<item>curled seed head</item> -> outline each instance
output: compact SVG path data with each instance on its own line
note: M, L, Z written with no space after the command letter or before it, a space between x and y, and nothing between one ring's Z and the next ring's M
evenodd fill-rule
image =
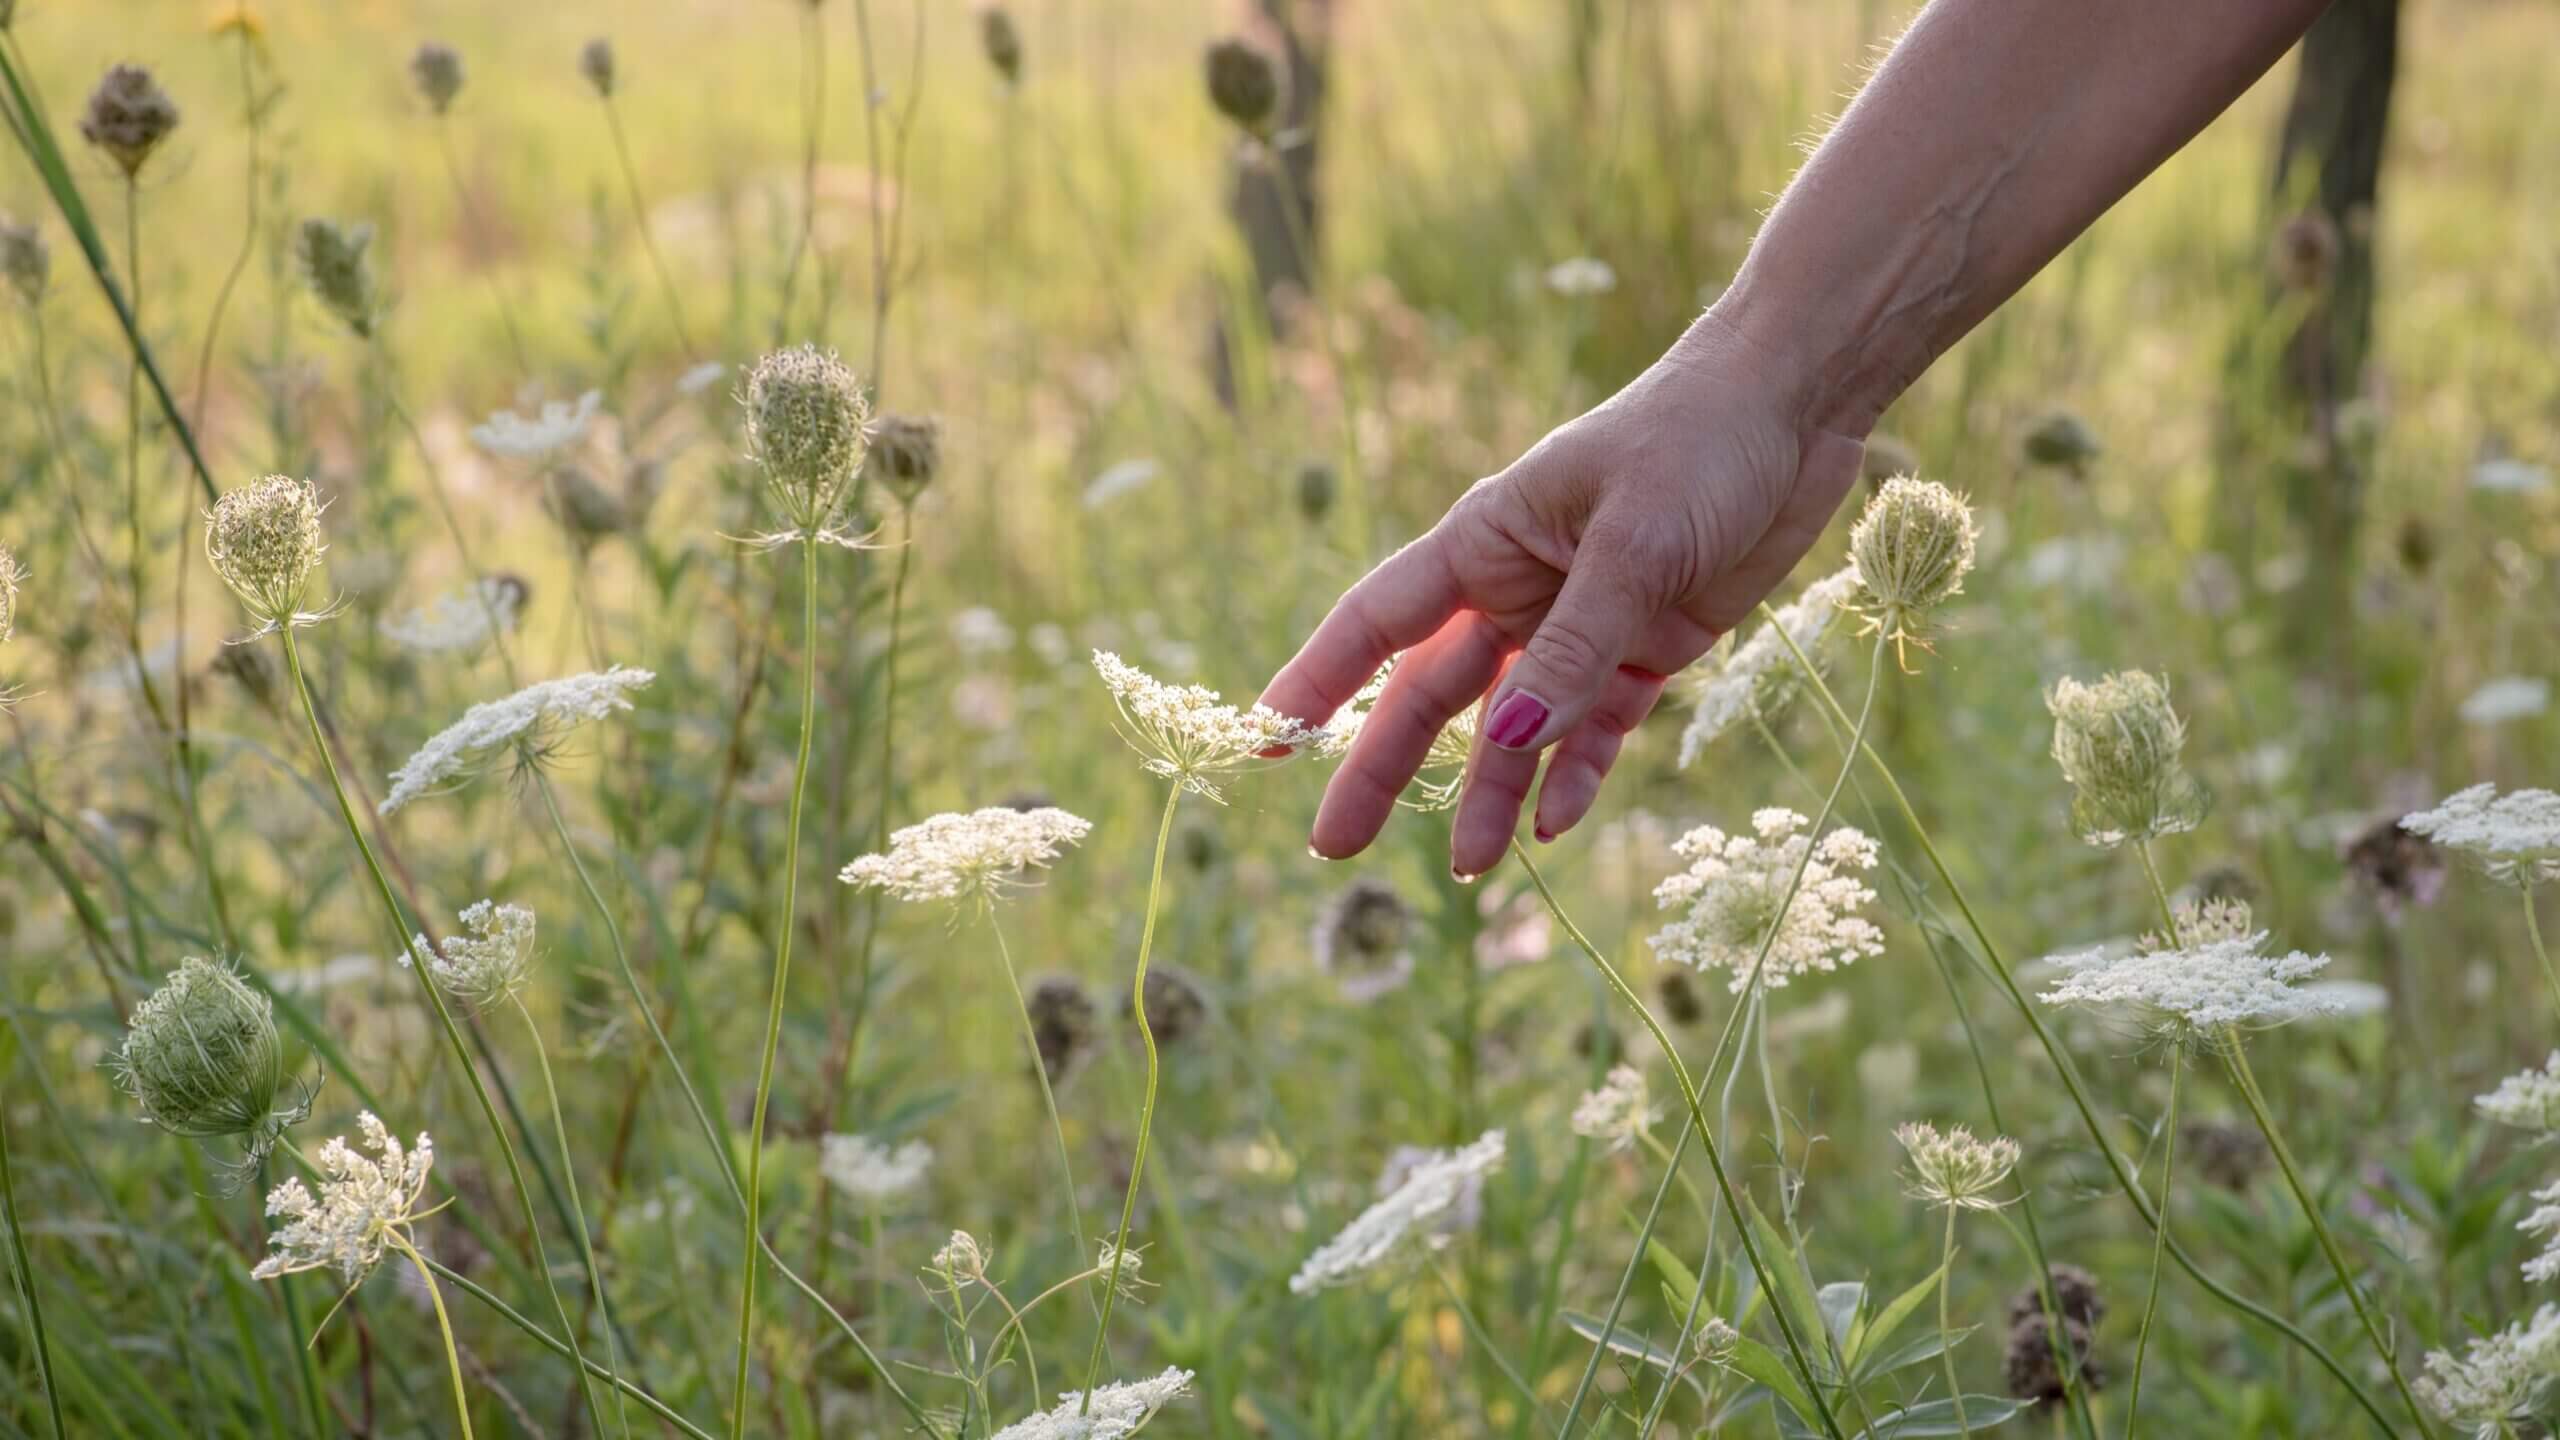
M786 517L803 532L821 531L830 523L866 453L870 411L858 377L832 354L807 345L767 353L749 372L744 395L748 443Z
M49 284L50 266L49 245L38 225L0 217L0 274L17 294L30 305L40 302Z
M1036 979L1025 1000L1042 1068L1053 1085L1063 1080L1092 1049L1097 1011L1094 1002L1080 982L1069 976L1053 975Z
M378 311L374 279L367 252L374 233L370 223L343 224L330 219L315 217L303 220L295 231L294 258L299 271L320 305L359 337L371 337Z
M941 460L941 423L934 417L884 413L871 423L869 434L868 461L879 481L904 504L912 504L937 475Z
M1858 606L1895 642L1920 638L1927 613L1961 591L1964 577L1974 564L1976 534L1968 502L1944 485L1900 475L1884 482L1851 531L1850 551L1859 586Z
M1338 478L1332 466L1316 459L1301 464L1296 477L1296 502L1302 516L1311 523L1319 522L1330 512L1339 490Z
M990 3L981 7L978 13L981 45L987 60L1009 86L1019 84L1023 58L1023 44L1019 29L1010 11L1002 5Z
M245 1135L258 1150L278 1131L276 1101L284 1082L282 1049L269 1001L226 966L201 958L188 958L131 1015L128 1031L113 1061L117 1082L141 1107L146 1121L177 1135L197 1139Z
M2075 1265L2057 1262L2049 1266L2047 1274L2055 1305L2066 1319L2093 1327L2105 1316L2107 1308L2093 1273ZM2030 1283L2012 1294L2007 1314L2013 1324L2030 1316L2040 1317L2046 1312L2043 1287Z
M601 98L610 98L614 92L616 81L615 53L609 38L597 37L587 41L580 50L577 63L579 72Z
M2056 724L2052 753L2066 780L2074 787L2073 821L2086 841L2106 847L2190 830L2201 820L2207 801L2202 787L2184 770L2181 760L2185 725L2172 707L2166 685L2146 672L2125 670L2088 685L2065 677L2048 693L2047 704Z
M459 52L444 43L430 41L420 44L410 60L410 70L414 83L433 111L440 115L446 113L465 84L465 67Z
M278 476L270 476L222 495L208 517L206 547L211 567L230 586L254 619L267 626L295 623L323 548L316 491L309 482Z
M2054 410L2037 417L2020 436L2020 453L2032 465L2065 471L2076 478L2084 477L2104 448L2096 434L2080 416L2066 410Z
M2011 1396L2044 1407L2060 1405L2069 1393L2049 1325L2040 1314L2016 1320L2009 1330L2004 1361L2004 1380ZM2091 1327L2080 1321L2067 1318L2061 1322L2062 1348L2069 1354L2075 1383L2087 1393L2103 1389L2106 1378L2091 1356L2093 1337Z
M1212 43L1205 54L1205 70L1208 93L1215 108L1240 128L1257 137L1267 136L1277 117L1280 95L1280 79L1277 64L1267 52L1241 39L1229 38Z
M180 111L147 68L119 63L108 70L90 97L79 125L84 138L113 157L129 178L133 177L179 122Z

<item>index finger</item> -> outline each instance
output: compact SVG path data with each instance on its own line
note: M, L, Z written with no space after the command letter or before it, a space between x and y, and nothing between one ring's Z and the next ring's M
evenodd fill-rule
M1284 715L1312 724L1321 724L1352 698L1392 656L1437 633L1462 604L1459 580L1446 552L1442 531L1436 528L1391 555L1345 593L1297 653L1264 690L1260 702Z

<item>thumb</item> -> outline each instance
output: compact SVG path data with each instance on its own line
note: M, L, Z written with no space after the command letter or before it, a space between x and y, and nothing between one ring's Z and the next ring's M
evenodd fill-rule
M1596 547L1585 540L1552 607L1506 675L1502 690L1486 713L1484 737L1505 750L1534 752L1573 730L1582 721L1652 618L1653 605L1618 547Z

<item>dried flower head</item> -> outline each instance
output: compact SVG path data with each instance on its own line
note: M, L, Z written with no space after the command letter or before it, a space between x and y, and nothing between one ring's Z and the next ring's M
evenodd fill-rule
M1775 620L1708 658L1691 690L1693 715L1682 736L1678 765L1686 769L1711 741L1747 718L1773 716L1803 682L1794 651L1801 650L1807 659L1820 663L1820 643L1858 591L1858 571L1851 565L1812 583L1791 603L1772 612Z
M1697 1361L1712 1366L1723 1366L1730 1363L1738 1351L1742 1337L1736 1328L1721 1317L1710 1316L1699 1328L1693 1338L1692 1349Z
M269 1192L267 1214L284 1222L271 1232L272 1253L253 1268L253 1278L266 1279L333 1266L350 1286L362 1281L394 1245L404 1250L411 1247L410 1231L434 1161L433 1141L423 1132L405 1149L374 1114L366 1111L358 1119L368 1158L336 1136L321 1146L314 1157L320 1176L317 1199L294 1177Z
M1289 1282L1292 1293L1303 1295L1356 1280L1396 1261L1435 1251L1447 1245L1450 1235L1443 1222L1504 1162L1505 1133L1494 1129L1466 1147L1432 1153L1409 1168L1403 1179L1304 1262Z
M1241 39L1225 38L1210 44L1204 57L1207 90L1213 106L1234 124L1255 138L1267 138L1278 118L1281 89L1279 66L1268 52Z
M413 82L434 113L444 115L462 89L465 81L465 67L459 52L444 43L430 41L421 44L413 54L409 66Z
M35 305L41 301L49 285L50 269L50 250L39 224L0 217L0 274L27 305Z
M2079 415L2062 409L2044 413L2029 424L2020 437L2020 452L2030 465L2062 470L2077 478L2084 478L2095 461L2103 454L2103 445L2088 424Z
M1680 915L1648 941L1660 959L1702 970L1731 970L1730 988L1738 993L1750 987L1765 942L1767 958L1757 968L1761 985L1782 988L1795 977L1829 971L1884 950L1880 931L1856 912L1876 896L1855 874L1879 863L1877 843L1854 828L1840 827L1815 840L1804 815L1768 807L1753 814L1753 836L1730 836L1710 825L1693 829L1673 844L1674 853L1691 864L1655 887L1657 907ZM1803 872L1791 900L1787 893L1800 865Z
M282 476L269 476L221 495L208 515L205 544L209 561L263 631L315 623L327 616L302 610L312 575L324 551L320 526L321 504L311 483Z
M590 672L537 683L501 699L473 705L460 720L434 736L391 776L391 785L378 810L387 816L423 796L443 789L503 749L529 761L548 755L566 733L585 723L632 709L631 693L656 679L652 671L618 666L606 672Z
M531 979L537 928L535 912L514 904L500 905L485 899L461 911L459 918L465 933L447 936L440 951L423 934L412 937L411 955L401 956L404 966L414 957L444 992L457 997L473 1010L484 1010L517 995Z
M343 224L328 218L305 218L296 228L293 251L297 269L320 305L358 337L371 337L379 314L379 302L367 251L375 233L370 223Z
M833 534L839 510L865 458L871 414L859 377L830 353L807 345L767 353L749 372L743 394L749 451L764 471L768 490L791 528L767 542L817 538L840 539Z
M1667 969L1656 977L1655 988L1665 1016L1674 1024L1685 1027L1696 1024L1705 1014L1704 1002L1689 972L1681 969Z
M285 1129L308 1113L307 1100L280 1107L277 1101L286 1084L281 1041L273 1021L271 1001L224 964L190 956L133 1011L113 1063L117 1084L140 1105L145 1122L187 1139L241 1137L251 1164L264 1155Z
M912 505L937 475L941 461L942 423L935 417L883 413L870 426L867 464L883 485L903 505Z
M109 153L130 180L180 121L179 109L147 68L119 63L108 70L90 96L79 125L86 141Z
M2425 1356L2425 1373L2413 1382L2415 1393L2444 1419L2468 1427L2476 1440L2515 1434L2517 1424L2535 1419L2560 1373L2560 1307L2545 1303L2528 1319L2511 1324L2499 1332L2471 1340L2460 1359L2443 1350Z
M970 1284L983 1282L991 1256L968 1232L954 1230L948 1241L936 1251L928 1268L928 1273L940 1279L944 1289L956 1293Z
M591 389L581 394L574 402L548 401L533 416L521 416L511 410L498 410L470 431L471 437L481 448L499 456L532 461L542 461L585 439L601 406L601 392Z
M1311 935L1311 949L1318 968L1335 979L1346 999L1365 1004L1405 985L1414 973L1415 963L1409 944L1414 923L1412 909L1392 885L1365 875L1354 879L1329 899L1318 916Z
M485 577L472 586L439 596L428 605L379 621L379 632L405 649L427 654L468 654L477 652L516 628L523 608L529 598L529 584L511 573Z
M967 813L945 813L893 832L888 852L861 856L843 868L839 880L855 887L880 890L908 902L992 903L1009 888L1027 883L1032 873L1053 864L1065 847L1079 842L1091 831L1089 822L1053 806L1024 811L1006 807L990 807Z
M2230 1120L2192 1120L2180 1126L2181 1163L2191 1157L2194 1168L2213 1184L2235 1193L2246 1191L2273 1160L2264 1135L2252 1123Z
M2492 1091L2475 1097L2475 1107L2487 1118L2497 1123L2543 1135L2560 1133L2560 1050L2553 1050L2544 1066L2508 1076Z
M2526 888L2560 879L2560 793L2532 788L2499 795L2493 785L2483 783L2452 794L2434 808L2407 816L2400 822L2403 829L2470 857L2495 881Z
M1889 478L1871 499L1850 533L1849 548L1859 587L1852 605L1868 617L1870 633L1879 631L1898 647L1917 643L1925 650L1928 614L1961 591L1963 579L1974 564L1977 534L1968 502L1945 485L1908 476Z
M2448 871L2441 850L2435 843L2405 828L2398 818L2387 818L2374 823L2345 843L2343 853L2344 867L2385 920L2397 920L2405 907L2431 907L2440 895Z
M2012 1397L2046 1408L2062 1405L2068 1393L2064 1372L2057 1360L2050 1324L2039 1314L2013 1322L2007 1334L2003 1363L2005 1388ZM2061 1323L2064 1348L2069 1352L2072 1365L2071 1382L2084 1392L2102 1391L2107 1379L2092 1357L2093 1331L2087 1323L2066 1317Z
M610 98L614 93L616 82L616 57L611 41L603 36L588 39L580 49L577 59L578 72L601 98Z
M1106 1384L1093 1390L1089 1403L1083 1391L1062 1391L1057 1408L1029 1416L995 1433L991 1440L1126 1440L1147 1426L1164 1407L1188 1395L1192 1372L1171 1367L1152 1379Z
M1602 1087L1585 1093L1579 1100L1569 1122L1573 1133L1603 1142L1609 1152L1631 1149L1649 1128L1655 1116L1644 1074L1632 1065L1621 1064L1611 1068Z
M1024 51L1020 31L1010 11L1001 4L989 3L980 6L978 11L979 33L982 51L989 63L1008 86L1019 85Z
M1311 744L1322 733L1258 703L1246 709L1223 703L1217 693L1197 685L1176 686L1154 679L1110 652L1096 650L1091 658L1118 711L1121 737L1143 757L1146 771L1213 801L1224 802L1218 786L1227 779L1270 763L1265 753Z
M2167 950L2246 938L2258 933L2249 904L2239 899L2205 899L2180 902L2171 911L2173 933L2147 932L2136 940L2137 948L2146 951Z
M2007 1202L1992 1197L2004 1186L2022 1155L2019 1144L2006 1136L1979 1140L1961 1125L1943 1133L1926 1122L1911 1122L1898 1127L1893 1134L1908 1154L1913 1197L1933 1205L1984 1210L1997 1209Z
M1125 1250L1114 1241L1104 1240L1099 1244L1094 1264L1096 1285L1111 1287L1123 1300L1144 1304L1145 1292L1155 1287L1142 1278L1144 1260L1143 1247L1131 1246Z
M2040 996L2047 1004L2132 1010L2146 1029L2165 1042L2204 1048L2219 1042L2233 1029L2271 1028L2301 1019L2341 1014L2347 1005L2341 998L2297 985L2327 967L2329 958L2297 952L2275 957L2260 953L2268 937L2262 932L2172 947L2112 954L2105 948L2050 957L2064 978Z
M2076 828L2088 843L2104 848L2192 830L2206 811L2206 793L2181 764L2186 727L2171 705L2167 686L2144 671L2122 671L2088 685L2065 677L2046 696L2056 727L2051 753L2075 792L2071 814Z
M821 1138L820 1172L823 1178L855 1199L874 1204L902 1195L922 1185L935 1155L931 1147L920 1140L893 1146L856 1134L827 1134Z
M1092 1049L1098 1009L1087 989L1072 976L1052 975L1035 979L1026 998L1036 1047L1047 1078L1053 1085L1064 1079Z
M2057 1262L2048 1265L2046 1280L2052 1291L2052 1303L2067 1320L2094 1327L2103 1319L2107 1307L2094 1275L2085 1269L2068 1263ZM2047 1311L2044 1287L2031 1282L2012 1293L2007 1310L2008 1319L2012 1324L2032 1316L2041 1318Z
M1199 983L1179 968L1159 962L1150 967L1143 983L1145 1027L1160 1046L1177 1046L1202 1031L1209 1016L1209 1001Z

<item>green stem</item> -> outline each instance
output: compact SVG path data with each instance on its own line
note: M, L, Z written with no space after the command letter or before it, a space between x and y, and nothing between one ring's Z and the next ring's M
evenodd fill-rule
M450 121L445 113L439 112L432 121L437 145L455 197L458 213L466 227L475 221L475 208L450 133ZM533 373L528 350L516 319L513 306L494 269L483 270L503 323L512 356L520 376L530 377Z
M492 1310L544 1348L564 1359L572 1358L572 1349L476 1282L430 1258L424 1258L425 1267L436 1276ZM693 1424L642 1387L590 1361L584 1365L588 1372L635 1400L662 1421L692 1440L715 1440L708 1432Z
M2518 886L2530 942L2553 993L2556 1011L2560 1011L2560 970L2555 970L2554 962L2546 946L2540 930L2532 888L2528 885Z
M473 1433L466 1390L457 1348L450 1321L435 1274L421 1254L405 1239L395 1237L391 1243L416 1269L429 1295L438 1324L449 1372L460 1429L464 1440L472 1440Z
M1149 1148L1159 1077L1158 1047L1146 1015L1144 989L1156 926L1158 903L1162 892L1165 860L1182 787L1178 781L1169 787L1156 842L1140 948L1132 984L1133 1014L1142 1039L1146 1061L1145 1082L1137 1137L1110 1272L1107 1278L1079 1416L1089 1412L1093 1392L1100 1382L1101 1368L1107 1349L1110 1321L1121 1287L1121 1273L1126 1261L1134 1209Z
M5 1211L15 1280L29 1317L39 1376L49 1410L54 1440L62 1440L66 1433L44 1316L24 1238L15 1187L5 1116L0 1114L0 1211Z
M621 1368L610 1303L606 1297L604 1279L596 1259L576 1179L573 1153L542 1031L519 996L510 996L535 1052L554 1129L571 1210L578 1222L576 1235L585 1269L593 1285L598 1307L605 1311L608 1367L618 1372ZM625 1440L629 1440L630 1430L627 1404L617 1392L617 1419Z
M817 159L825 105L825 45L822 6L805 6L802 15L802 78L801 109L802 130L801 219L785 269L772 340L779 347L789 330L800 269L813 240Z
M1966 1415L1961 1384L1953 1357L1954 1340L1950 1318L1950 1293L1953 1281L1952 1263L1955 1256L1955 1227L1958 1206L1947 1205L1937 1300L1941 1363L1955 1413L1959 1434L1969 1434L1971 1428Z
M1432 1267L1448 1296L1468 1335L1485 1354L1525 1405L1534 1412L1540 1408L1540 1401L1535 1391L1497 1347L1463 1294L1457 1278L1445 1261L1436 1261Z
M601 97L614 150L633 215L635 229L650 262L681 345L690 359L699 355L688 326L678 287L654 237L639 177L631 159L617 106L609 93Z
M576 1340L575 1326L549 1265L537 1213L515 1149L443 994L424 964L405 967L415 975L503 1159L524 1218L538 1271L569 1341L589 1412L601 1418ZM288 622L280 631L288 671L310 735L346 827L357 848L392 927L393 954L406 954L413 932L371 844L355 814L333 752L322 729L301 659L293 625Z
M2159 1213L2162 1221L2156 1228L2145 1304L2140 1324L2127 1401L2126 1440L2134 1440L2147 1348L2159 1295L2162 1260L2174 1188L2174 1174L2183 1056L2173 1048L2170 1058L2170 1090L2164 1129L2164 1165Z
M1675 1155L1655 1136L1647 1132L1640 1136L1641 1141L1655 1157L1663 1163L1667 1172L1677 1176L1679 1184L1689 1197L1703 1225L1713 1227L1716 1216L1713 1207L1696 1187L1693 1180L1678 1169Z
M1071 1229L1079 1257L1089 1257L1091 1253L1082 1223L1081 1211L1062 1119L1039 1045L1038 1034L999 920L990 906L989 921L1008 982L1022 1020L1028 1055L1053 1133L1070 1215Z
M760 1243L762 1143L781 1031L796 918L797 876L807 773L815 718L818 637L816 601L819 539L814 528L802 537L803 595L802 700L786 836L783 895L776 936L776 954L764 1045L751 1121L745 1193L744 1279L741 1292L735 1366L735 1398L730 1427L731 1440L743 1440L750 1397L750 1369L759 1265L755 1259Z

